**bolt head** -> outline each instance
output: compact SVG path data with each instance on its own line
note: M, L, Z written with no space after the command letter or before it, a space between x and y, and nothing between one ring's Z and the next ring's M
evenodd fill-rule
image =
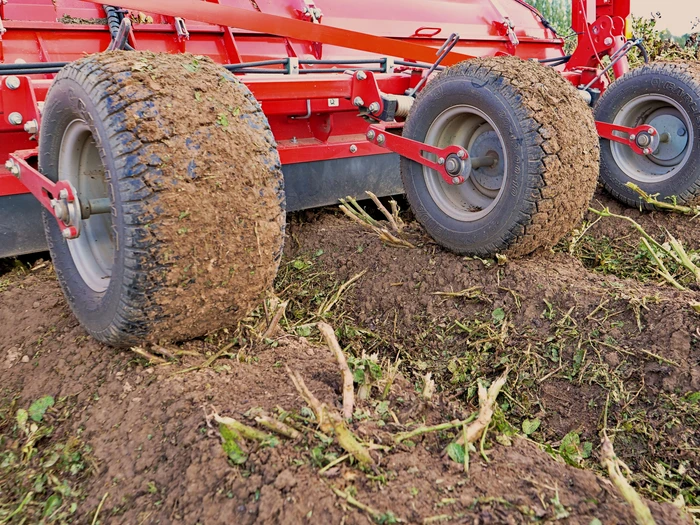
M61 189L59 193L59 198L62 199L68 199L68 191L65 189Z
M380 106L378 102L372 102L368 108L371 113L375 113L379 111L380 110Z
M8 159L5 163L5 167L8 171L12 169L13 168L15 164L14 163L11 159Z
M463 159L464 157L465 159L466 154L464 150L459 150L457 154L458 157Z
M361 81L366 79L367 77L366 73L363 71L358 71L356 74L356 78Z
M636 134L630 134L629 136L629 140L635 140L636 138Z
M445 160L445 159L441 157L438 160L438 164L442 166L443 164L444 166Z
M71 226L63 230L62 233L63 238L68 240L77 237L77 232L75 228Z
M678 136L682 136L681 137L685 136L687 132L685 128L679 128L677 132Z
M614 40L610 37L608 37L604 39L604 43L607 47L608 46L612 45L613 41Z
M654 128L650 127L648 130L648 134L652 136L654 136L656 134L656 130Z
M356 145L352 144L349 149L351 153L356 153L358 149Z
M380 134L377 138L377 142L380 144L384 144L385 140L386 140L384 135L382 134Z
M13 112L9 114L8 119L9 123L13 125L18 125L22 124L23 120L23 119L22 115L18 112Z
M368 140L374 140L375 136L375 134L374 130L369 130L366 135Z
M358 107L364 106L364 102L362 98L358 96L359 97L355 97L353 101L353 104Z
M645 155L649 155L651 152L652 151L648 148L644 148L643 151L643 152Z
M19 88L21 83L19 78L15 76L8 76L5 81L5 84L7 88L11 90L15 90Z
M24 124L24 131L30 134L34 134L38 133L38 122L35 120L37 119L33 119L28 121Z

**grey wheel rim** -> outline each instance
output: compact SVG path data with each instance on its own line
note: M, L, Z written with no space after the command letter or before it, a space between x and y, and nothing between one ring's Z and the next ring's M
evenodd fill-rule
M78 118L68 124L62 138L58 163L58 179L69 181L77 191L79 200L84 204L93 199L108 198L110 194L102 161L90 129L86 122ZM75 266L86 285L95 292L104 292L109 286L115 254L115 245L113 237L111 212L91 216L87 219L81 221L80 235L75 239L66 241Z
M471 157L491 156L497 159L495 166L473 169L466 181L460 185L448 185L436 171L424 166L423 173L428 192L435 203L443 212L453 219L464 222L472 222L483 218L491 212L501 199L507 182L508 164L502 135L489 116L477 108L467 105L452 106L443 112L433 121L426 135L425 143L438 147L446 147L452 145L460 145L466 149Z
M658 147L648 155L639 155L626 145L610 141L613 158L618 167L632 180L643 183L659 183L674 177L685 165L690 157L694 137L694 133L690 118L682 106L670 98L659 94L651 94L637 97L626 103L615 116L614 124L630 127L635 127L646 124L654 127L661 138Z

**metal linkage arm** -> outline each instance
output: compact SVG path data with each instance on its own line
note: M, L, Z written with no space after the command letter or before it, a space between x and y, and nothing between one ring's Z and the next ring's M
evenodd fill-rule
M403 127L403 123L383 123L370 126L366 136L369 141L377 145L388 149L402 156L419 163L437 172L448 185L464 184L472 169L472 163L467 151L460 146L454 145L443 148L439 148L422 143L388 132L387 129L399 129ZM430 154L436 157L435 161L426 158L423 154Z
M78 237L80 230L81 211L75 190L69 182L61 180L54 183L29 164L27 160L38 155L38 150L19 150L10 155L11 159L6 162L5 167L13 175L17 177L51 215L55 217L64 238L69 239Z
M600 137L629 146L636 154L643 155L647 155L655 151L659 144L660 140L659 134L655 128L649 125L641 125L633 128L602 122L596 121L597 132Z

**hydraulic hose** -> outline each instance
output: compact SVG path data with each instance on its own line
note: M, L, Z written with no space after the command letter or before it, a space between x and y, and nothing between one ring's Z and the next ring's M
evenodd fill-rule
M104 5L103 8L107 18L107 24L113 41L116 37L123 18L123 14L120 8L113 6ZM128 51L135 50L127 42L123 49Z

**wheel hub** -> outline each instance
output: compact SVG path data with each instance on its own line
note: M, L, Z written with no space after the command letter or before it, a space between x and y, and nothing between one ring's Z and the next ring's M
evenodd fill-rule
M656 163L663 166L672 166L679 163L688 144L688 133L684 122L677 116L667 109L661 109L650 115L648 123L657 130L659 137L659 144L653 151L649 158Z
M473 180L486 190L494 191L500 189L503 183L503 166L499 164L498 159L503 156L501 143L495 131L492 130L481 133L474 141L469 151L471 157L480 159L480 162L474 163L474 168L471 174ZM494 159L493 163L489 164L484 158L490 158Z

